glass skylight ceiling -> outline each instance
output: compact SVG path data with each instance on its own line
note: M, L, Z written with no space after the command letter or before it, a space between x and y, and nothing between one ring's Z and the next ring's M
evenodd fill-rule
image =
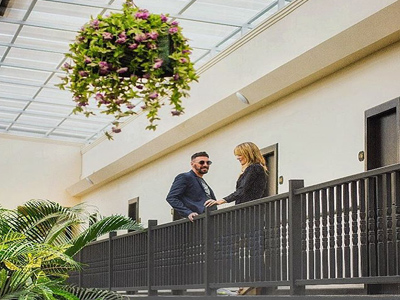
M63 74L59 67L65 62L64 55L68 50L68 45L73 41L77 30L93 16L120 10L124 0L10 0L4 16L0 18L0 133L76 142L84 144L90 143L101 136L110 125L112 118L101 114L88 118L82 115L75 115L71 113L74 106L70 92L60 90L53 85L60 83L59 76ZM286 0L135 0L136 5L158 14L163 13L178 21L193 50L192 60L198 68L264 20L292 1Z

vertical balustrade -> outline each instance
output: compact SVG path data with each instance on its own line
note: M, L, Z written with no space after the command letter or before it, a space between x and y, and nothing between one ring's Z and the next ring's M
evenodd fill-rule
M387 275L395 275L395 265L388 259L394 256L394 252L393 229L393 225L392 212L393 214L392 205L392 177L390 173L384 175L384 183L385 181L384 190L384 200L384 204L386 204L386 241L387 239L386 248L386 257Z
M359 233L358 222L358 212L359 210L357 198L357 182L353 181L350 185L351 210L351 214L352 244L352 250L351 248L352 256L352 265L353 277L359 277L359 255L358 242L359 238L358 231Z
M153 227L157 225L157 221L155 220L149 220L148 223L148 232L147 236L148 238L147 244L148 242L148 251L147 262L148 270L147 272L148 276L147 280L148 286L148 295L150 296L157 295L157 290L153 290L153 286L155 281L154 262L155 243L154 234L152 228Z
M313 194L314 193L311 192L307 193L307 209L308 217L307 215L308 221L308 275L309 273L308 278L311 279L315 279L315 269L314 242L314 207Z
M400 173L395 171L394 176L394 182L395 208L394 206L395 214L395 257L397 261L393 262L396 268L396 275L400 275Z
M296 190L304 186L304 181L300 180L290 180L289 183L289 247L289 257L290 291L291 295L301 295L305 293L305 288L296 284L296 280L301 279L303 274L302 269L304 265L302 267L302 253L300 250L302 247L302 237L301 233L302 227L302 222L305 222L305 219L302 220L303 214L299 214L302 210L302 196L294 194Z
M288 274L287 270L288 266L287 262L288 258L288 252L287 231L287 203L288 199L283 199L282 202L282 222L281 220L282 228L282 247L281 251L282 255L282 280L288 280Z
M336 218L336 257L337 278L342 278L343 276L343 249L342 222L342 189L341 185L337 185L335 190Z
M351 274L351 267L350 260L351 262L350 251L350 216L349 211L350 213L349 194L349 183L348 185L347 183L343 185L343 210L344 232L344 266L344 277L350 278Z
M320 221L321 216L320 213L320 197L319 190L318 190L313 193L315 214L314 219L315 243L315 278L320 280L321 276L321 241L320 236L321 238Z
M365 180L361 179L359 182L359 188L358 186L359 191L360 205L360 244L361 272L361 276L365 277L368 276L369 267L368 266L368 247L367 243L368 239L367 226L367 214L368 216L367 207L367 202L365 188Z
M385 256L386 255L385 250L385 243L384 245L385 240L384 219L384 201L385 195L383 175L376 176L376 188L377 192L376 207L376 215L377 237L377 254L376 252L378 262L377 269L377 275L382 276L386 275Z
M328 197L329 219L329 252L330 278L336 278L336 261L335 240L335 206L334 187L329 187L328 190Z
M304 279L308 279L307 260L307 207L307 203L306 194L301 194L300 198L301 226L301 247L302 251L301 260L301 267L302 271L301 273L302 277L300 278ZM291 228L289 227L289 242L292 239L291 234L293 234ZM290 203L289 206L289 226L290 226L290 222L291 218L290 213L291 213L290 208ZM293 249L289 244L289 251L294 251L293 250ZM290 257L291 253L289 252Z
M367 181L368 190L367 194L368 212L368 244L369 272L369 276L377 276L377 265L376 258L377 260L376 251L376 236L375 213L375 178L368 178Z
M329 266L328 257L328 207L327 190L322 188L321 193L321 202L322 224L322 277L324 278L328 278L329 274L328 273L329 269L328 264Z

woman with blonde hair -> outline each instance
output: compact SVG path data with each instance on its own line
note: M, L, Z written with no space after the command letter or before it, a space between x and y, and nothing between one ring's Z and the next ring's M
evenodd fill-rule
M261 153L260 149L252 142L245 142L235 147L234 154L241 165L241 173L236 184L236 191L220 200L214 200L210 199L205 202L205 206L208 207L234 201L237 204L243 203L264 197L266 197L267 187L267 169L265 160Z

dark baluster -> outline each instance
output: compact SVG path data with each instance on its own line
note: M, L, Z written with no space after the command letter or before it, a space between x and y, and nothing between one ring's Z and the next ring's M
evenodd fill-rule
M270 202L270 208L271 206L270 215L270 235L271 255L271 263L270 261L271 269L271 280L275 282L277 278L276 273L276 248L277 250L276 240L275 235L276 237L276 231L275 233L276 227L275 213L276 207L275 209L276 202L274 201L275 202Z
M343 249L342 222L342 187L339 185L340 186L336 186L335 194L336 202L336 246L337 244L336 253L336 260L337 274L337 278L342 278L343 276Z
M259 224L258 222L259 228L259 232L260 238L259 236L260 250L259 254L260 276L260 281L266 281L265 277L266 267L266 258L264 258L265 250L265 238L266 218L266 204L264 203L260 205L259 214Z
M256 220L257 218L256 216L257 206L252 206L250 210L250 215L249 222L251 239L250 248L250 278L251 282L255 282L256 280L256 256L257 246L256 242L257 238Z
M328 278L328 270L329 272L328 263L328 211L327 205L328 203L327 194L327 190L322 188L321 192L321 196L322 218L322 277L324 278Z
M281 226L281 220L280 216L281 214L280 201L274 201L275 203L275 242L276 250L275 257L276 265L276 269L275 274L276 272L276 280L279 281L281 280Z
M225 213L223 214L224 218L224 228L225 226L224 235L224 271L223 269L224 275L224 281L226 282L230 282L230 260L231 252L229 240L230 239L229 235L230 224L229 213Z
M240 236L239 217L239 211L235 209L234 214L235 218L234 223L235 231L234 240L235 238L234 247L234 253L233 257L234 261L234 267L232 273L234 277L233 282L239 282L239 274L240 270L239 265L239 252Z
M249 281L248 277L249 271L249 248L248 250L249 244L249 210L250 209L246 208L242 210L243 212L243 236L244 236L242 244L243 245L244 261L244 281L247 282Z
M227 214L229 214L229 220L228 224L229 228L229 275L229 282L234 282L233 279L233 274L232 274L234 267L233 255L234 255L235 232L234 227L233 225L235 221L234 218L234 213L235 212L231 211Z
M308 246L308 263L309 275L309 279L315 279L315 275L314 268L315 267L314 260L314 230L313 226L314 222L314 210L313 195L311 192L307 194L308 212L308 235L309 239Z
M271 278L271 253L270 232L270 221L271 223L270 216L270 202L269 202L265 204L265 228L264 239L265 259L265 280L270 282Z
M282 200L282 247L281 251L282 255L282 280L288 280L287 270L288 266L287 243L287 203L288 199L286 198Z
M329 220L329 257L330 273L329 277L331 278L335 278L336 276L336 262L335 241L335 206L334 187L329 187L328 190L328 198Z
M222 257L221 244L222 244L221 237L222 226L220 222L221 218L221 215L217 215L214 220L214 226L215 230L214 237L214 259L215 265L214 272L214 281L218 283L222 282L221 273L222 269L221 264Z
M385 235L384 212L383 207L384 209L384 203L386 198L384 184L383 175L379 175L376 179L377 183L377 196L376 203L377 211L376 209L377 217L377 244L378 272L377 276L382 276L386 275L385 252Z
M359 187L359 195L360 203L359 201L360 209L360 244L361 242L360 248L361 270L361 276L364 277L368 276L368 248L367 243L368 239L367 230L367 219L366 221L367 213L367 202L365 190L365 180L363 179L359 181L358 189Z
M245 243L245 254L246 258L245 267L245 278L246 282L250 282L251 281L250 272L251 262L250 258L252 234L250 225L251 225L250 219L251 213L251 207L247 207L246 209L245 207L245 227L246 227L245 231L246 235Z
M357 182L351 182L350 188L351 188L351 208L352 230L352 267L353 277L359 277L359 256L358 241L359 237L358 234L359 230L358 225L358 212L357 189Z
M369 260L369 276L377 276L376 249L376 236L375 213L375 178L368 178L367 181L368 191L367 195L368 203L368 254Z
M350 213L349 205L350 207L349 200L349 183L348 185L347 183L343 185L343 206L344 228L344 272L345 270L344 275L346 277L351 277L350 254Z
M396 268L396 275L400 275L400 173L396 172L394 175L394 192L395 200L394 198L395 208L395 229L396 227L395 236L395 255L393 258L393 262Z
M240 222L240 239L239 244L240 242L239 249L239 257L240 261L239 266L239 280L240 282L244 282L244 277L245 271L244 266L245 268L245 260L244 245L245 241L244 230L244 214L243 210L239 210L239 212L240 218L239 216Z
M307 203L306 194L301 194L301 224L302 228L301 232L302 258L302 278L304 279L308 279L307 265L307 214L306 205ZM296 251L293 249L289 249L289 251Z
M314 199L314 211L315 216L314 219L315 241L315 278L320 279L321 277L321 241L320 236L321 238L320 221L321 216L320 209L320 194L319 190L313 193Z
M392 259L394 256L394 252L393 229L393 225L392 212L393 214L392 205L392 189L391 174L384 174L385 188L384 194L386 194L386 225L387 233L386 231L387 241L387 252L386 257L387 271L387 275L395 275L395 264L393 264Z

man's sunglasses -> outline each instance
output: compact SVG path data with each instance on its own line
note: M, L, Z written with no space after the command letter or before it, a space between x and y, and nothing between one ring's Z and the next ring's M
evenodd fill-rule
M204 165L204 164L211 165L212 163L212 161L206 161L202 160L196 163L199 163L197 164Z

